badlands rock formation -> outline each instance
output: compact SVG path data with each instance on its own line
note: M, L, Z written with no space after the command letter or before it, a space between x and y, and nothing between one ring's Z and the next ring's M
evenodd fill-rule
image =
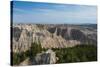
M81 44L92 44L96 45L97 43L97 30L95 28L91 27L88 26L88 27L83 26L79 25L70 25L66 24L62 25L63 24L59 25L49 24L44 25L40 24L17 24L13 25L13 32L12 36L13 35L12 39L13 45L12 43L13 48L13 52L19 52L28 50L31 46L31 42L32 43L34 42L39 43L40 41L42 48L61 48L70 47Z
M56 63L57 59L55 52L54 52L50 49L45 52L40 53L36 55L35 59L35 63L34 61L33 59L33 64L52 64Z
M49 48L46 52L38 53L33 60L28 59L30 58L26 58L26 60L25 60L18 65L22 66L29 65L33 65L46 64L55 64L57 62L58 58L56 57L56 53L54 52L50 49Z

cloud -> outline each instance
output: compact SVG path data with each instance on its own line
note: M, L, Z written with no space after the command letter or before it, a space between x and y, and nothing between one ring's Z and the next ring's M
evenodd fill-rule
M80 6L76 5L78 6L72 5L60 5L54 4L56 5L52 5L51 8L49 4L47 8L44 4L41 9L39 6L36 8L32 7L34 8L31 8L31 10L26 7L27 8L23 7L25 8L13 8L14 12L13 13L13 18L14 22L21 22L26 23L30 22L37 23L55 23L53 22L58 23L70 23L68 22L73 23L96 23L97 17L97 8L93 6L82 6L78 5Z

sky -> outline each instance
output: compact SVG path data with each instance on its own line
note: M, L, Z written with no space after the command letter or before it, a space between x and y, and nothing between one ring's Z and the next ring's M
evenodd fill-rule
M35 23L39 24L37 23L42 24L80 24L89 23L93 23L91 24L97 23L97 6L81 5L65 4L50 3L34 2L17 1L16 1L13 1L12 9L13 11L12 15L13 17L13 23Z

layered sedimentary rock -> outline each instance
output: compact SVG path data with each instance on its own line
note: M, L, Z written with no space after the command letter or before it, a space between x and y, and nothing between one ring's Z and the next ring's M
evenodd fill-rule
M96 45L97 43L97 32L95 28L81 26L79 25L54 25L55 24L51 25L53 24L49 25L35 24L17 24L13 26L13 34L11 35L13 35L12 39L13 37L12 43L13 41L12 47L13 45L13 52L19 52L28 50L31 46L31 43L37 42L35 43L41 43L42 48L63 48L70 47L81 44L92 44Z

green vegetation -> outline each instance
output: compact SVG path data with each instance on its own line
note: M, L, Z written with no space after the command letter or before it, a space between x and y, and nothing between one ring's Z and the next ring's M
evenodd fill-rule
M57 54L55 55L59 58L58 59L57 63L62 63L77 62L81 62L92 61L96 61L97 59L97 46L93 45L78 45L78 46L66 48L52 48L52 50ZM38 43L32 43L32 45L30 49L31 50L29 50L25 52L17 53L13 53L13 65L17 65L18 64L24 60L27 58L25 57L29 57L31 59L35 58L33 57L36 56L37 53L41 53L41 51L45 51L48 49L41 48L41 44L40 43L36 44Z
M18 64L24 60L25 60L26 56L27 57L25 53L23 52L19 53L13 53L13 63L12 61L13 65L17 65Z
M30 50L28 50L25 52L18 53L14 53L12 54L13 56L12 55L13 60L12 63L13 65L17 65L21 63L23 61L28 57L30 57L30 59L33 59L35 55L36 57L36 54L41 52L42 50L40 42L38 44L34 42L34 43L31 44Z
M84 62L88 61L86 62L91 61L96 61L97 59L97 47L93 45L78 45L78 46L67 48L60 48L62 49L57 48L53 48L53 49L56 53L56 54L59 59L57 62L58 63L63 63L76 62Z
M30 49L27 53L28 55L31 59L35 57L33 56L36 56L37 53L41 53L42 50L40 42L39 44L38 44L34 42L34 44L33 42Z

